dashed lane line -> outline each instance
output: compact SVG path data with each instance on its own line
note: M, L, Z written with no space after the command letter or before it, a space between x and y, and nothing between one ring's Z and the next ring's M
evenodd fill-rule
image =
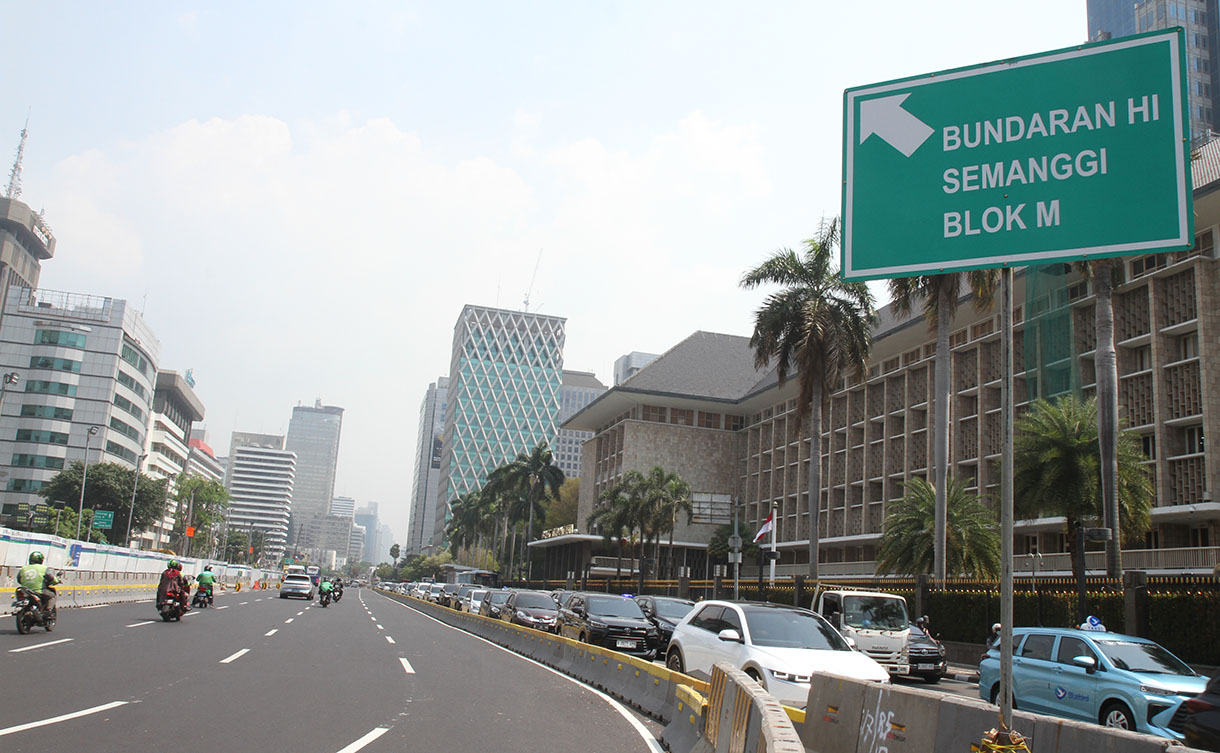
M301 616L303 615L303 611L299 611L296 615L297 616Z
M125 627L130 628L137 627L141 626L156 623L152 620L126 625Z
M247 647L238 651L226 658L218 663L227 664L231 663L236 660L250 651Z
M9 653L18 653L28 651L53 645L65 643L73 640L71 637L57 640L9 650Z
M0 737L52 724L106 711L127 704L127 701L115 701L106 704L51 718L0 729Z
M395 643L394 639L390 636L385 636L386 641L390 644L395 644Z
M289 624L293 622L295 618L290 618L286 620L284 624Z
M339 750L338 753L355 753L363 748L390 730L388 727L378 727L370 731L360 738Z
M380 630L384 630L384 628L381 624L377 624L376 627Z
M279 629L273 629L266 633L265 632L265 637L270 637L277 633Z
M242 601L244 602L240 602L239 605L246 605L250 603L249 601ZM258 600L261 601L261 600L262 599Z
M231 605L223 605L221 606L215 608L217 609L225 609L229 607Z
M90 605L79 607L81 609L87 609L102 608L107 607L112 605L108 604L96 604L94 605Z
M410 674L414 674L415 670L407 659L403 657L400 657L400 662L401 662L406 673Z

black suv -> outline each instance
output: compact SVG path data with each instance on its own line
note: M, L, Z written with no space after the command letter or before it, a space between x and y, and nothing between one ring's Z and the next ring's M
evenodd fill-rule
M544 591L524 590L515 590L510 593L501 610L501 618L512 623L548 632L553 630L557 616L557 607L550 594Z
M496 619L500 619L502 608L510 594L509 590L499 589L497 590L489 590L482 602L481 602L479 614L485 616Z
M455 604L454 598L461 587L459 584L444 584L438 596L438 603L443 606L454 608Z
M684 599L646 595L634 596L636 602L646 617L659 629L661 636L661 646L667 646L675 627L694 607L694 602Z
M926 683L933 684L938 682L947 672L946 651L943 645L927 631L927 622L911 623L908 645L910 668L910 676L922 678Z
M610 594L576 593L560 613L560 634L566 637L576 639L624 653L650 659L654 658L661 643L659 631L646 617L633 599Z

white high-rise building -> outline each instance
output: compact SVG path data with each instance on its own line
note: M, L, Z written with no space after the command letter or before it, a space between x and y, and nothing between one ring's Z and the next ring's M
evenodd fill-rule
M337 496L332 499L329 509L329 514L351 518L354 517L356 508L356 501L353 497Z
M160 548L169 542L177 516L177 479L188 469L190 452L189 441L192 423L204 419L204 407L187 380L177 372L161 370L157 372L152 423L146 439L144 472L151 478L168 480L165 512L161 520L149 530L135 533L134 541L140 548Z
M63 469L83 459L88 449L88 463L113 462L133 469L145 448L151 415L160 346L151 329L126 300L13 286L8 289L0 329L0 371L15 377L0 393L0 502L4 513L12 516L20 504L42 504L37 491Z
M265 538L264 554L267 559L279 561L286 549L293 495L296 459L295 453L285 450L283 436L233 432L225 485L230 493L229 530L261 531Z
M449 380L445 377L441 377L429 385L420 409L417 449L407 540L403 547L405 555L421 554L423 547L432 543L438 495L446 405ZM388 557L387 553L378 551L378 556Z
M319 399L314 406L297 406L293 409L284 449L294 452L297 460L290 539L294 547L304 548L313 544L297 541L301 528L310 518L326 516L333 496L344 408L323 405Z

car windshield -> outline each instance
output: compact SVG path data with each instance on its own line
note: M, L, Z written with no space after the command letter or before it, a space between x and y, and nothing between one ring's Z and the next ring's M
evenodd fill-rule
M680 620L693 609L694 604L680 601L661 600L655 600L657 615L675 621Z
M921 639L926 637L925 632L918 626L913 623L909 625L911 638L916 640Z
M548 594L536 592L519 592L517 597L516 604L517 608L524 608L545 609L552 610L556 608L555 604Z
M491 593L489 597L492 604L502 604L507 600L509 593L505 591L497 591Z
M1158 644L1130 641L1093 639L1103 654L1119 669L1141 673L1195 676L1195 672L1179 659Z
M900 630L908 627L909 623L905 601L900 598L877 596L845 596L843 600L844 604L843 620L844 624L854 628L863 628L881 630Z
M834 628L816 614L792 609L762 608L754 609L746 608L746 620L752 643L756 646L851 651L850 647Z
M633 600L621 597L589 597L588 602L588 613L592 615L631 618L643 618L643 614L638 605Z

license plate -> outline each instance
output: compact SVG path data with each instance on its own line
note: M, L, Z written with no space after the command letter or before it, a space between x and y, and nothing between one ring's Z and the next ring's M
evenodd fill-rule
M897 665L895 666L889 666L888 669L891 674L905 675L909 674L910 670L910 665Z
M921 663L916 665L916 669L921 671L928 670L934 670L936 665L933 664Z
M630 648L634 649L636 646L636 641L632 640L616 639L616 648Z

